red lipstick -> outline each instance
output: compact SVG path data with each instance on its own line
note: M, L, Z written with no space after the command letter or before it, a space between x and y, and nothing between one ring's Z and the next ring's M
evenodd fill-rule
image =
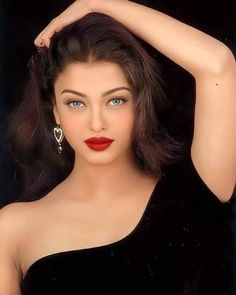
M90 148L96 151L100 151L104 150L109 147L114 140L113 140L109 138L103 137L95 138L97 137L92 137L84 141L88 146Z

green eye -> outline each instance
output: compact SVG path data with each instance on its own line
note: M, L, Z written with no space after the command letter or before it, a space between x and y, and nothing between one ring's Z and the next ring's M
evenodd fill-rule
M128 100L125 98L117 97L112 99L108 102L115 102L111 105L116 106L121 105L126 103ZM79 100L74 100L76 101L68 101L66 104L73 108L80 108L82 104L83 106L84 104L83 102Z
M73 101L66 103L71 107L76 108L80 106L82 104L84 104L80 101Z
M115 102L114 105L120 105L123 103L118 103L122 101L124 103L128 102L127 101L127 99L122 98L118 97L117 98L113 98L113 99L109 101L114 101Z

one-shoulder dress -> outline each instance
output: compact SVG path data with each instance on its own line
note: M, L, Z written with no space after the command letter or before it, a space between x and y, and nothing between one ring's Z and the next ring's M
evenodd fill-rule
M231 271L228 265L229 257L225 256L227 247L231 243L229 227L230 211L230 201L222 204L203 181L195 169L190 155L188 154L182 163L167 169L161 180L157 182L139 222L129 234L120 240L106 245L83 249L77 249L51 254L40 258L30 266L21 282L22 295L81 295L127 295L139 294L148 295L217 295L230 294L230 287Z

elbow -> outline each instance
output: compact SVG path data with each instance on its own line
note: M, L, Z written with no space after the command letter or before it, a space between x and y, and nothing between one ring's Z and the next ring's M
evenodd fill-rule
M220 44L216 50L215 51L214 57L212 59L210 66L210 72L216 75L221 75L228 72L236 69L236 65L235 58L232 52L225 44L221 43Z

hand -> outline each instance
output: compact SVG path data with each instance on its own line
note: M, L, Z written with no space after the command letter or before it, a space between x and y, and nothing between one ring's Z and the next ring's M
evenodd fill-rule
M87 14L93 12L92 7L92 0L77 0L64 11L50 22L42 32L38 35L34 41L34 44L39 47L45 47L43 46L49 47L50 45L50 39L53 35L54 33L59 31L64 27L77 20L81 18Z

